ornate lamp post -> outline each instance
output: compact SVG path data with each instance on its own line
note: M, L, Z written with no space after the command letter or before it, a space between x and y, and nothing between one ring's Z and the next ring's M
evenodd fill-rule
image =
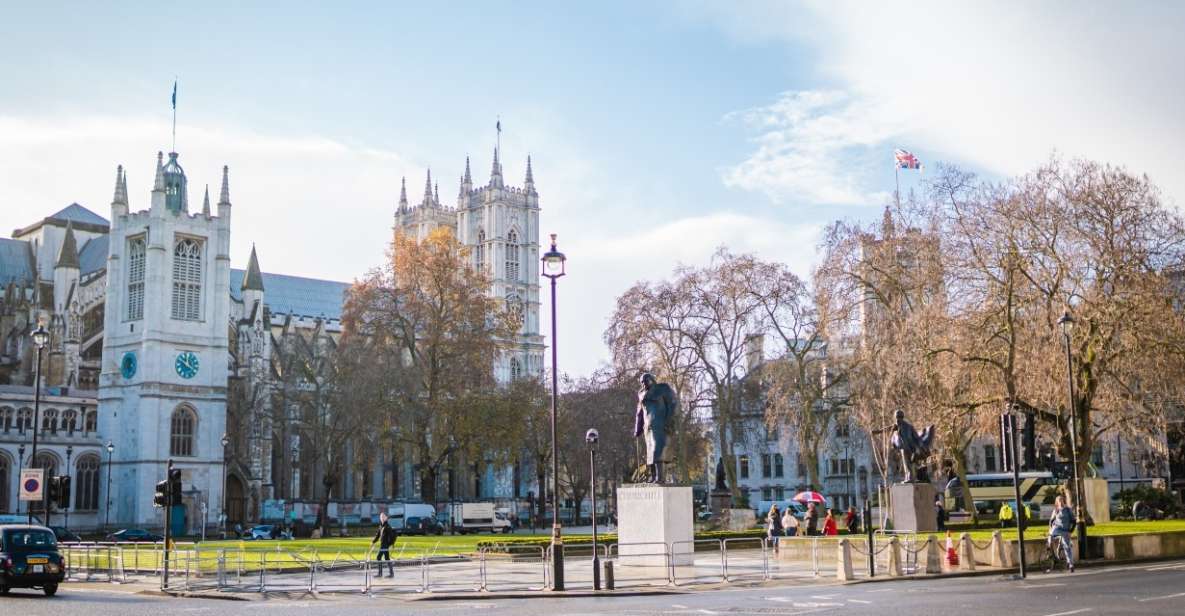
M1070 335L1075 322L1067 309L1058 321L1062 330L1066 352L1069 404L1071 419L1071 461L1073 474L1075 515L1077 522L1079 560L1085 559L1087 554L1087 545L1086 512L1083 502L1085 496L1081 477L1079 471L1077 454L1078 425L1076 408L1072 357Z
M224 433L221 438L221 442L223 449L223 463L222 486L222 499L220 515L220 526L224 536L228 519L227 506L228 501L227 492L227 483L228 467L227 458L228 460L227 450L230 440L228 434Z
M32 332L31 336L36 349L34 407L34 416L32 442L30 457L30 467L34 466L36 462L39 426L40 422L39 413L41 382L41 373L42 351L49 339L49 332L44 328L44 324L39 322L37 328ZM43 500L43 509L49 511L45 496L49 493L44 484L42 488ZM28 523L32 524L33 501L28 503ZM43 477L43 485L47 478Z
M70 497L69 491L73 489L72 481L69 481L65 487L66 491L67 491L66 498L67 505L64 511L64 529L68 530L68 521L69 511L72 504L72 500ZM71 468L72 470L71 462L73 450L73 445L68 445L66 449L67 464L66 465L66 475L68 478L72 475Z
M108 454L106 495L105 506L105 521L104 528L109 528L111 500L110 494L112 469L112 460L114 448L113 442L108 441L106 445L106 450Z
M597 548L597 506L596 461L595 463L596 448L599 438L599 433L594 427L586 431L586 442L589 446L590 462L591 521L592 525L592 545L593 585L595 590L601 590L600 563Z
M556 249L556 234L551 234L550 250L544 254L541 260L543 268L542 275L550 279L551 302L552 312L551 316L552 386L550 427L551 435L551 445L553 516L553 526L551 546L552 550L552 582L553 590L560 591L564 590L563 542L559 510L560 502L557 433L557 406L558 396L556 322L556 280L565 275L566 256Z

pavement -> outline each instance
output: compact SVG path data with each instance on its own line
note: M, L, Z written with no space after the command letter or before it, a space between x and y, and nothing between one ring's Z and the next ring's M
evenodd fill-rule
M89 616L117 616L165 611L171 614L249 614L260 609L269 614L301 613L311 616L348 613L360 616L384 614L430 614L472 616L474 612L514 615L713 615L888 614L907 613L913 616L937 616L1015 613L1036 616L1064 616L1106 614L1164 615L1185 613L1185 559L1153 563L1097 567L1070 573L1036 574L1023 581L1000 574L963 578L906 579L854 584L814 583L769 583L748 587L724 586L713 590L637 591L627 596L574 596L525 599L496 595L480 601L473 595L449 601L422 601L414 595L380 594L372 597L356 594L269 593L244 602L202 598L161 596L132 584L123 586L92 583L66 584L53 599L45 599L39 592L15 590L10 596L0 597L0 614L60 616L63 612L82 612Z

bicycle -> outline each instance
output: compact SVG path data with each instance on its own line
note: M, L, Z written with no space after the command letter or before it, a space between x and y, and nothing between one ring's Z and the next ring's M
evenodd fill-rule
M1075 571L1073 565L1069 563L1065 552L1066 548L1062 541L1053 535L1048 535L1045 549L1042 561L1045 573L1050 573L1057 569L1063 569L1067 568L1071 572Z

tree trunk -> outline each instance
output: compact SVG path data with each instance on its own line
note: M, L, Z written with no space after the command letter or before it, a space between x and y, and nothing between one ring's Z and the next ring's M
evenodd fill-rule
M962 487L962 494L963 506L970 514L974 525L978 525L978 512L974 505L974 500L966 478L967 473L965 452L959 452L953 456L954 460L955 472Z

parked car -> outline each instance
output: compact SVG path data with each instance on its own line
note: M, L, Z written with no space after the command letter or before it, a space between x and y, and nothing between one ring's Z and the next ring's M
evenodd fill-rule
M275 539L280 537L280 530L278 526L269 524L267 525L258 525L251 528L247 533L246 539L255 540L262 540Z
M70 531L64 527L56 526L51 526L50 528L54 533L56 538L59 543L75 542L79 542L82 540L80 536L72 531Z
M122 529L106 535L105 541L114 542L158 542L163 541L163 537L143 529Z
M411 516L406 519L402 533L409 535L443 535L444 529L437 521L434 517L429 517Z
M65 579L66 563L59 552L53 531L45 526L15 525L0 525L0 594L7 595L12 588L40 588L46 596L55 596L59 584Z

